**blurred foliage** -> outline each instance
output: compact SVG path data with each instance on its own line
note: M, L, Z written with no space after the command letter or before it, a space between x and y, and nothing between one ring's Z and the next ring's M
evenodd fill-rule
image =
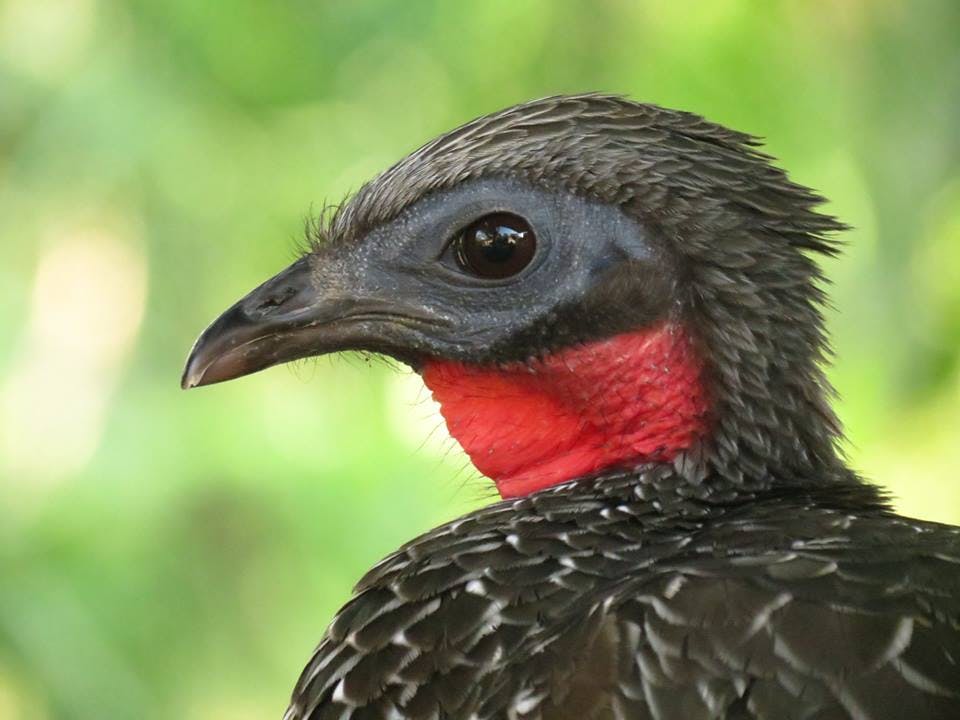
M48 718L278 718L296 674L361 570L415 534L489 499L489 490L436 429L436 416L411 375L360 360L326 359L187 394L178 390L179 367L195 334L227 304L292 258L310 208L337 199L426 139L476 115L532 97L597 88L692 111L770 139L768 148L796 178L832 198L831 210L853 225L847 253L826 268L835 285L836 381L853 465L894 492L905 513L960 522L960 132L960 4L952 0L597 2L502 0L481 3L140 0L0 0L0 616L0 717L9 720Z

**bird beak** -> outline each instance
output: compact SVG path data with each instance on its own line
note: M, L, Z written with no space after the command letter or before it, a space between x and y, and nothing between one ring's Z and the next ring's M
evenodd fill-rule
M251 292L227 310L202 333L190 351L180 385L185 389L231 380L281 363L340 350L362 348L377 321L391 314L383 302L359 301L354 298L338 296L335 291L318 289L306 259L301 259Z

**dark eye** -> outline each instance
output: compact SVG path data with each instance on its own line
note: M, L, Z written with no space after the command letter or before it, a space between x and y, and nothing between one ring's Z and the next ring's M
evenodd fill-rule
M454 248L457 260L462 268L479 277L495 279L513 276L525 268L533 258L536 247L536 238L528 223L521 217L507 213L493 213L475 221L464 229L455 241Z

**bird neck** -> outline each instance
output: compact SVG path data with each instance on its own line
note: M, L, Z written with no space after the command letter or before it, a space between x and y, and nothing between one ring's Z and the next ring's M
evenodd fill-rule
M420 370L425 383L439 404L451 435L456 438L480 471L494 480L502 497L515 497L606 470L654 462L668 462L699 440L706 432L709 407L704 386L702 362L687 333L675 323L668 323L561 350L538 359L495 366L475 365L449 360L429 360Z

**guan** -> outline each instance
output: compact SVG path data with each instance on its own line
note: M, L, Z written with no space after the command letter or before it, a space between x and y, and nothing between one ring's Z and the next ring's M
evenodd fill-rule
M473 120L423 146L371 181L312 230L310 248L300 259L233 305L200 336L186 364L184 388L226 381L287 361L349 349L385 354L417 370L439 404L449 431L504 499L413 539L368 571L328 628L295 687L285 720L372 718L448 719L869 720L960 718L960 528L897 516L885 495L845 465L827 379L823 277L815 256L836 254L842 223L818 210L823 198L788 179L751 137L689 114L599 93L539 99Z

